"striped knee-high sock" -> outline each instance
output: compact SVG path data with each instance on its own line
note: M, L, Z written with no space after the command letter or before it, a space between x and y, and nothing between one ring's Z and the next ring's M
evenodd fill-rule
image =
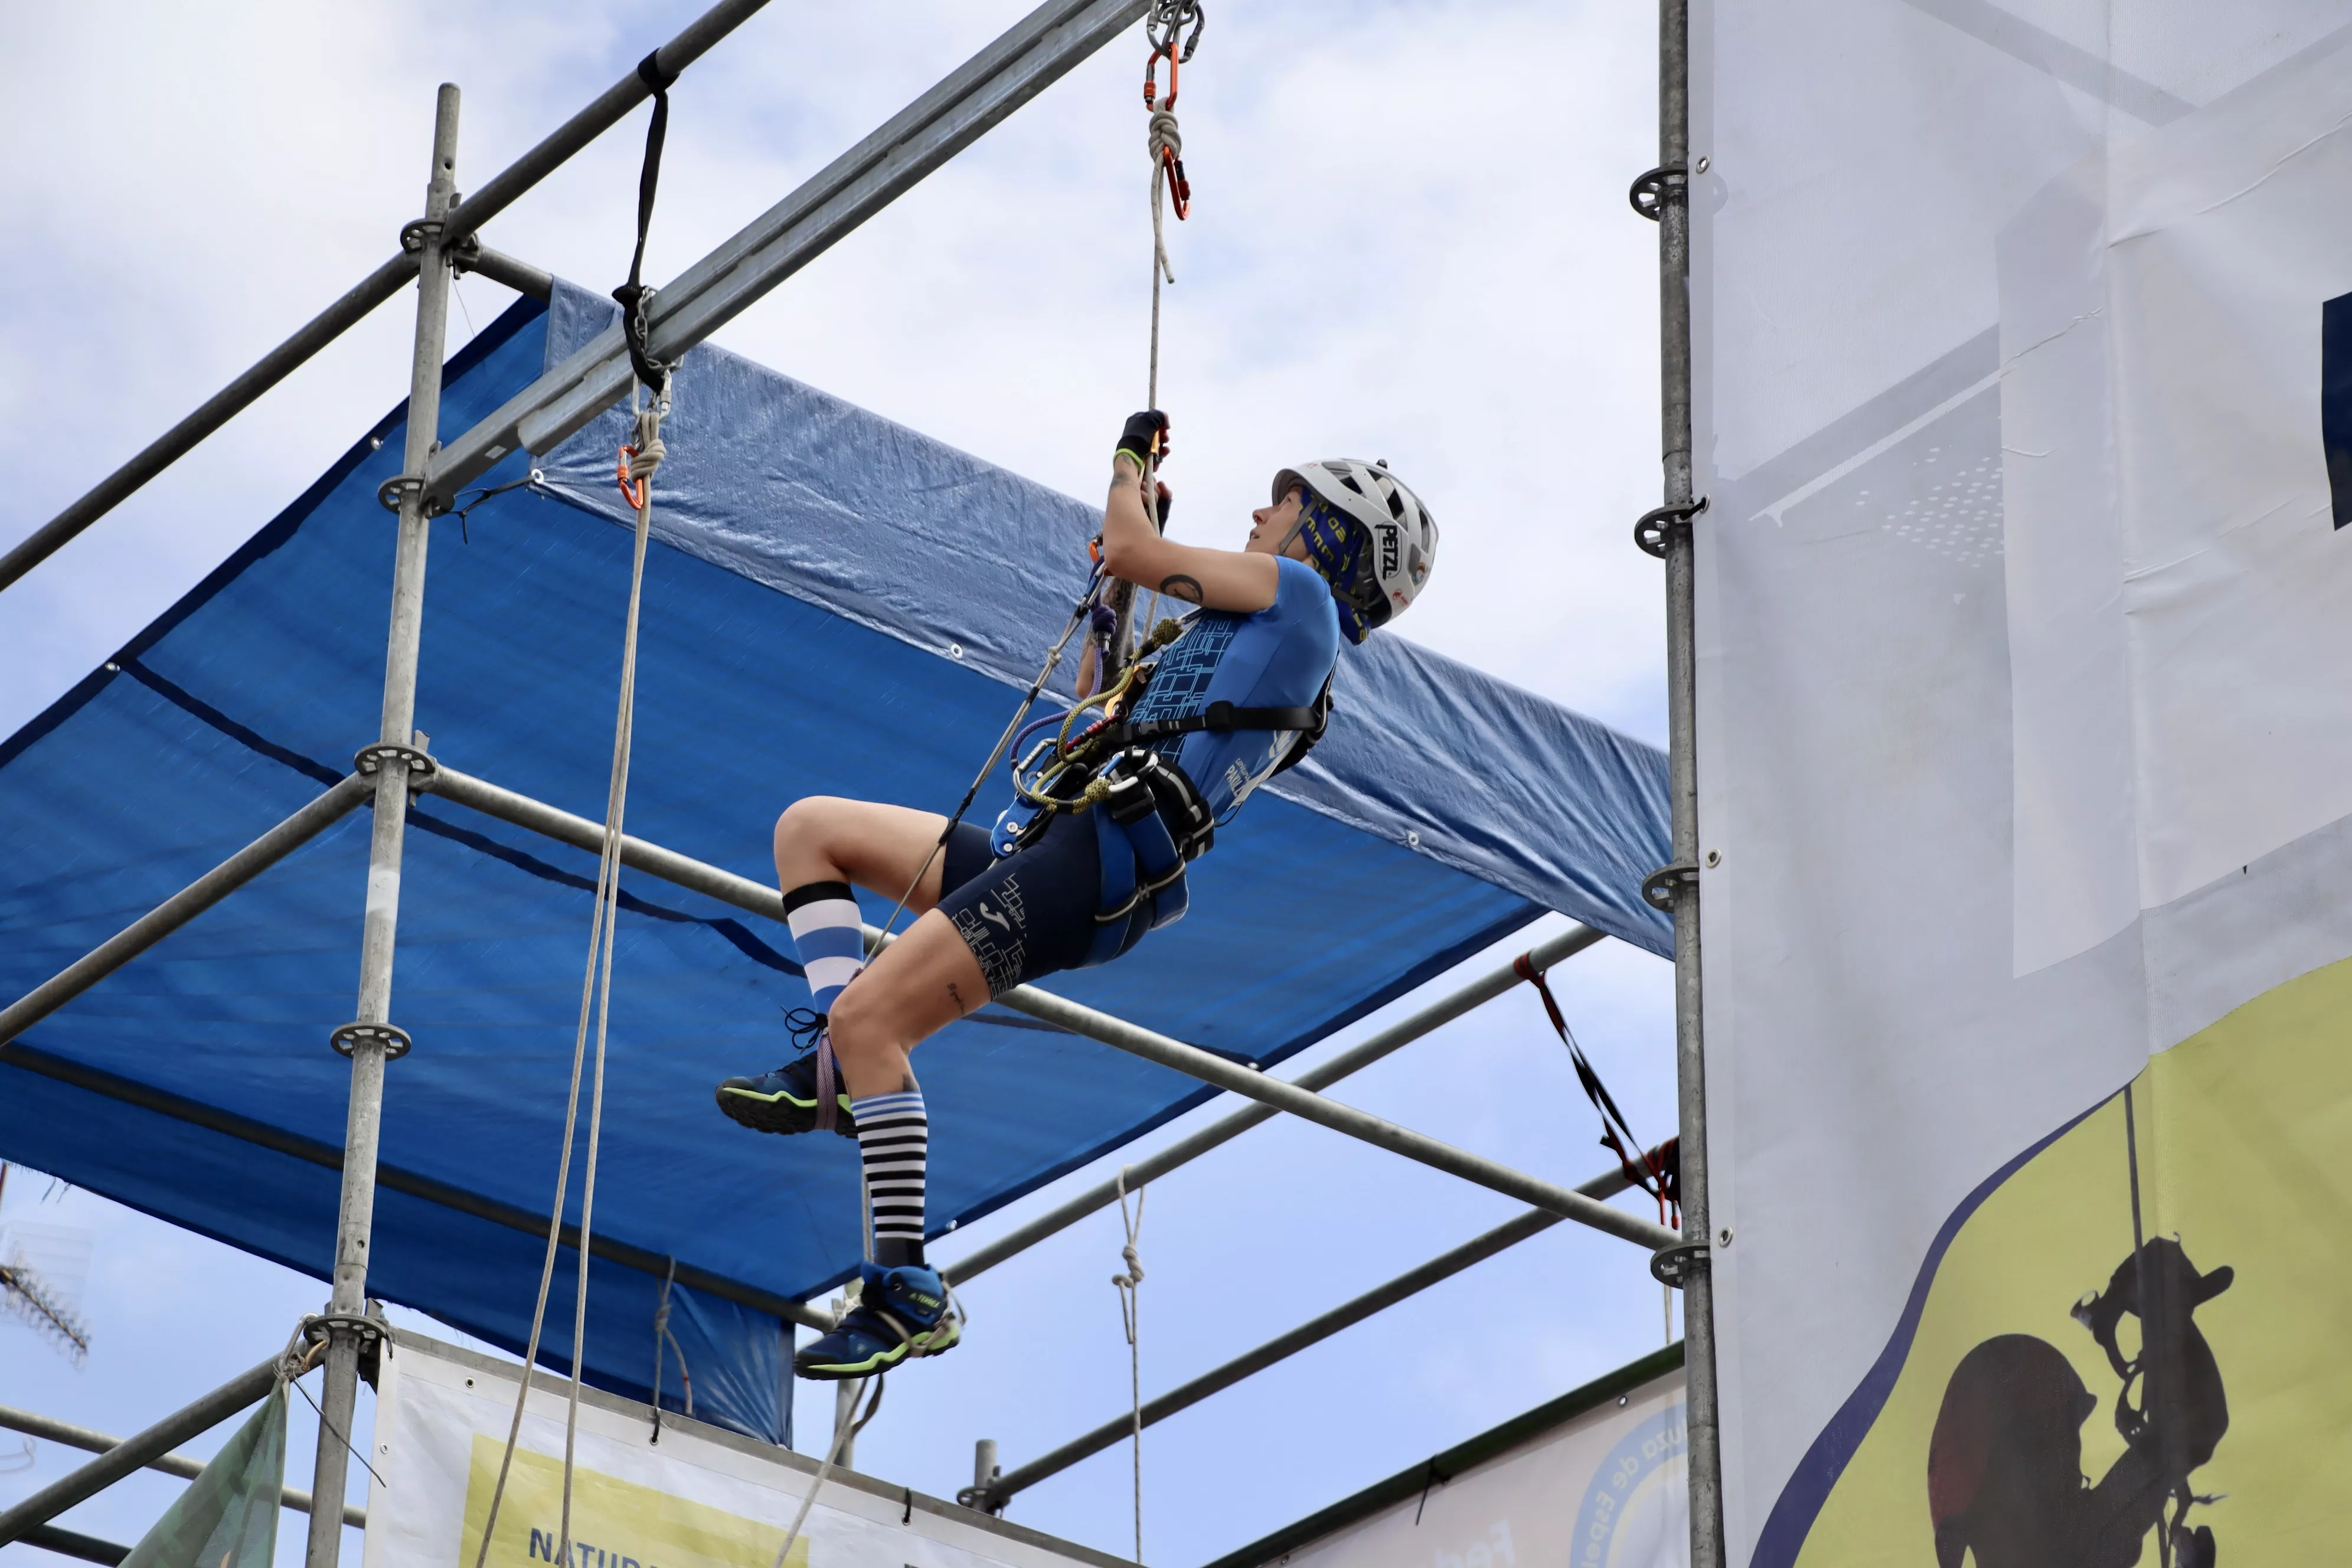
M884 1268L923 1263L924 1215L928 1132L928 1116L919 1089L853 1100L851 1109L860 1142L872 1222L876 1263Z
M865 962L860 912L850 886L843 881L810 883L786 892L783 901L786 917L812 994L812 1005L818 1014L829 1014L841 991L862 970Z

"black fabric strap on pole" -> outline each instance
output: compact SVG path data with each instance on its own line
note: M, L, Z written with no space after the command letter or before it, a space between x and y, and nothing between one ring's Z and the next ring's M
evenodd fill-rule
M651 90L653 106L639 182L635 240L628 279L612 295L623 308L625 335L631 361L639 381L649 388L659 389L667 368L650 357L646 306L653 291L642 283L642 268L656 198L669 110L667 89L677 79L677 73L663 70L656 51L646 56L637 66L637 74Z

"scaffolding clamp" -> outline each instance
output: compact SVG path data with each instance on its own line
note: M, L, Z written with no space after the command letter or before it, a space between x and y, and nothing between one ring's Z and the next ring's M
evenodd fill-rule
M361 1375L372 1387L376 1386L387 1322L380 1312L380 1304L371 1300L369 1312L360 1313L327 1311L305 1316L299 1324L298 1340L311 1346L324 1346L338 1333L350 1334L357 1342Z
M378 501L385 510L397 513L412 490L420 495L420 510L430 502L422 496L425 480L420 475L398 475L383 481L377 493Z
M400 249L406 255L421 255L429 240L437 241L443 228L442 221L435 218L417 218L404 225L399 234ZM453 192L452 206L457 204Z
M1641 891L1643 901L1654 909L1670 915L1675 911L1675 891L1677 886L1685 883L1696 887L1699 868L1690 863L1675 863L1654 871L1643 882Z
M392 742L379 742L362 748L354 755L353 771L364 778L374 779L385 760L395 760L406 764L408 787L414 792L426 789L438 766L435 760L423 747Z
M414 1045L411 1037L403 1030L387 1023L352 1022L341 1026L331 1035L331 1045L339 1054L351 1058L359 1044L376 1043L382 1046L385 1061L394 1060L407 1054Z
M1656 559L1665 559L1677 536L1687 534L1691 520L1707 509L1709 498L1698 497L1695 500L1659 507L1643 514L1633 527L1633 540L1639 549Z
M1683 1289L1693 1275L1706 1271L1710 1267L1710 1247L1705 1240L1687 1241L1658 1250L1650 1258L1650 1271L1659 1282L1671 1288Z
M1663 209L1667 201L1686 195L1689 171L1684 164L1669 164L1650 169L1637 177L1629 189L1629 201L1636 214L1653 222L1660 221Z

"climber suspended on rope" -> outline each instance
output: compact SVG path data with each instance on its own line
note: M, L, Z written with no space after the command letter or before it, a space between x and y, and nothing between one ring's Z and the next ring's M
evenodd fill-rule
M1184 871L1260 784L1301 755L1321 731L1340 638L1358 643L1408 606L1427 581L1437 533L1421 501L1381 464L1340 459L1281 470L1241 550L1211 549L1163 538L1164 493L1147 507L1146 475L1168 456L1166 416L1148 412L1129 419L1116 451L1100 543L1103 572L1194 608L1099 692L1043 722L1049 733L1015 760L1016 804L993 830L895 805L819 796L793 802L776 822L772 847L787 918L812 993L812 1007L793 1019L802 1055L778 1070L719 1085L719 1107L740 1125L776 1134L826 1130L860 1141L870 1209L872 1259L864 1268L858 1308L794 1358L803 1377L858 1378L952 1346L960 1331L940 1277L923 1259L927 1111L908 1056L922 1040L1018 984L1115 959L1185 909ZM920 918L867 965L854 886L898 898Z

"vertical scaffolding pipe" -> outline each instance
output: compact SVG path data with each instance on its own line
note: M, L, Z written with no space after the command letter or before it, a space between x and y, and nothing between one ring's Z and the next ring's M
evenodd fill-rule
M1686 871L1672 879L1681 1197L1685 1237L1710 1247L1717 1239L1710 1231L1702 988L1698 828L1696 782L1694 529L1686 525L1668 529L1665 563L1671 826L1674 863ZM1693 501L1692 341L1689 288L1690 176L1687 0L1659 0L1659 163L1666 177L1658 204L1661 298L1662 464L1665 506L1686 507ZM1718 1410L1711 1275L1704 1250L1684 1274L1689 1522L1692 1568L1724 1566Z
M380 731L383 747L412 745L429 522L422 478L436 440L450 274L443 246L443 223L453 203L460 90L447 82L439 86L419 271L418 300ZM323 1394L306 1568L337 1568L361 1344L352 1322L365 1308L387 1037L379 1030L360 1030L351 1043L352 1078ZM379 753L357 1012L361 1025L388 1025L409 774L405 757L390 750Z

